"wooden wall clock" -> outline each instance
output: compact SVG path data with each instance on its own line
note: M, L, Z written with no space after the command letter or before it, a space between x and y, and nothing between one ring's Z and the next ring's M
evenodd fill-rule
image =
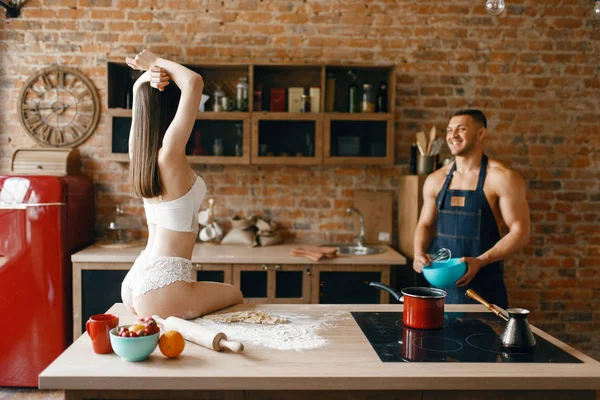
M60 66L52 66L38 72L28 79L21 91L18 104L18 111L21 123L27 134L40 144L53 147L75 147L84 142L94 131L98 123L100 112L99 98L92 81L77 69Z

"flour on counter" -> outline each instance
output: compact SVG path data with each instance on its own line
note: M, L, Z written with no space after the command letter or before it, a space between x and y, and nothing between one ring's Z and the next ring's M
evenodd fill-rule
M208 319L198 318L192 321L202 326L217 332L222 332L226 334L229 340L240 341L246 346L251 345L258 345L277 350L294 350L299 351L313 349L325 346L328 343L326 339L318 335L318 330L332 325L332 321L335 316L334 314L329 314L317 320L305 315L291 314L277 314L278 317L288 320L288 324L265 325L240 322L234 323L222 323L213 321Z
M242 311L238 312L206 315L202 318L206 320L211 320L215 322L225 323L244 322L256 324L267 324L271 325L280 324L286 324L290 321L261 311Z

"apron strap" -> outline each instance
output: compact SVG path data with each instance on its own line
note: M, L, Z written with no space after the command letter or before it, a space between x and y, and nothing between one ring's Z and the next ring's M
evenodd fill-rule
M477 191L483 191L483 188L486 176L488 163L488 157L484 154L483 153L480 168L479 176L478 178Z
M437 202L437 206L438 210L441 209L442 204L443 204L446 193L456 168L456 163L454 162L449 172L446 177L446 179L438 197Z

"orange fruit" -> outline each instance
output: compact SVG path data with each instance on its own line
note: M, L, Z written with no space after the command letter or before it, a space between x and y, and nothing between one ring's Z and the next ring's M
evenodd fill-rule
M178 356L183 352L185 345L185 341L182 335L178 332L173 330L169 330L160 336L159 343L159 349L163 355L169 358L174 358Z

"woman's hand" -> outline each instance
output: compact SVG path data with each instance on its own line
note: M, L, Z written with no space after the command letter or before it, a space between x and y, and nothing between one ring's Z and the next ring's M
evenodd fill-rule
M131 58L127 57L125 62L132 68L138 70L144 70L142 71L148 70L155 65L158 58L155 54L147 50L143 50L142 52L135 56L135 58Z
M150 71L150 85L160 91L163 91L165 87L170 84L170 77L165 69L157 66L153 66Z

